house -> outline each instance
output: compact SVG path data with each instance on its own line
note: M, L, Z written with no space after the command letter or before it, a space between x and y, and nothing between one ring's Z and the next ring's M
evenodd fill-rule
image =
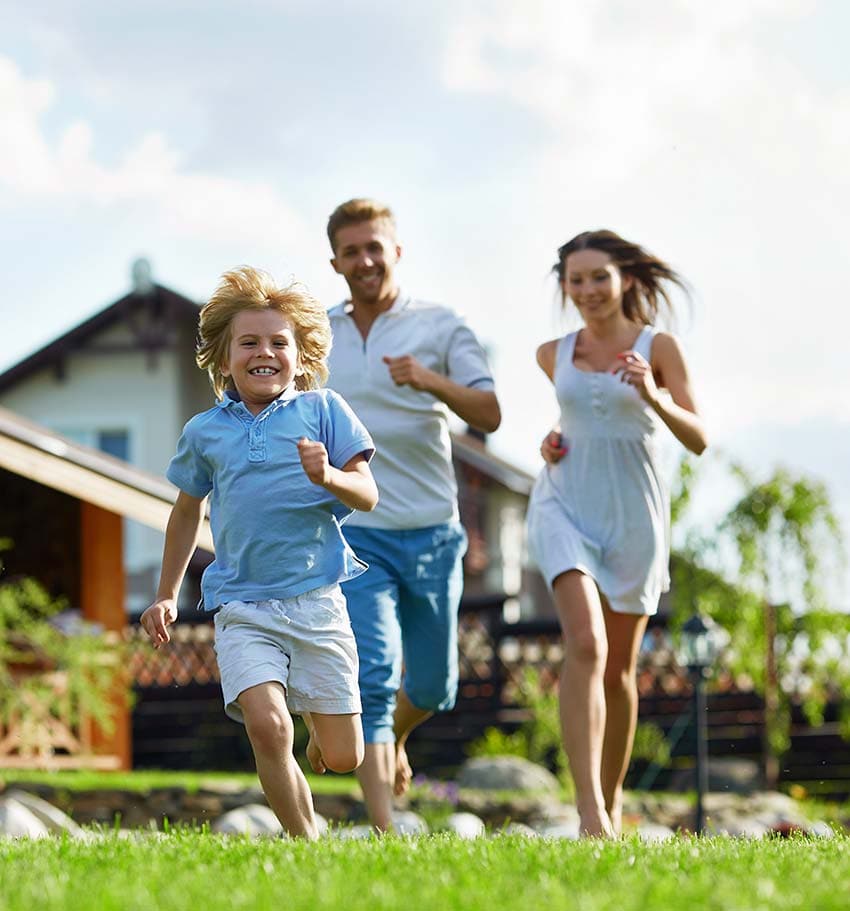
M3 580L26 576L38 580L53 598L64 598L84 619L114 633L123 633L126 625L124 555L121 525L131 519L144 527L163 532L177 491L171 485L122 461L59 436L0 407L0 530L11 546L4 554ZM109 736L73 719L72 713L45 719L42 748L46 756L56 749L60 756L51 756L51 765L92 765L104 768L129 768L131 764L130 713L124 701L115 699L115 729ZM20 743L13 720L0 719L0 765L23 765L38 759L20 755ZM208 521L204 520L198 545L211 551L212 539Z
M211 406L214 398L207 378L193 363L199 304L153 281L149 264L143 259L134 263L132 291L0 375L0 405L76 443L102 451L143 471L162 477L185 421ZM514 619L552 610L542 579L525 565L524 518L533 477L489 452L481 437L470 433L454 433L453 443L462 517L471 541L465 565L467 596L480 597L490 593L507 593L506 615ZM145 609L156 587L163 542L161 533L129 516L125 520L124 543L127 611L132 616ZM192 591L184 592L181 606L186 607ZM197 573L204 567L201 560L194 568Z

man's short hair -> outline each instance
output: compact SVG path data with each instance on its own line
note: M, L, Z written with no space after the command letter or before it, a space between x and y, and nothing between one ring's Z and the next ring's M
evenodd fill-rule
M338 206L330 216L327 227L327 233L331 248L335 253L335 235L343 227L368 221L380 220L388 223L391 227L394 235L396 227L394 214L388 206L373 199L367 198L354 198Z

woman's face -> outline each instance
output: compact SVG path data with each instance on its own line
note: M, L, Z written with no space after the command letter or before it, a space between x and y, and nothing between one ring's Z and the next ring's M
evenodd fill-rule
M585 321L609 317L617 311L621 311L623 295L632 284L631 276L625 276L607 253L592 249L585 249L568 254L564 269L564 277L561 284L564 295L572 300Z

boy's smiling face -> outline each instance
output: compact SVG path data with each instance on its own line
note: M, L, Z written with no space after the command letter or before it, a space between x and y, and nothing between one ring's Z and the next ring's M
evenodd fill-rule
M301 371L298 346L292 322L276 309L244 310L235 316L231 324L231 339L226 362L221 367L222 375L232 378L234 386L244 404L253 414L257 414L292 384Z

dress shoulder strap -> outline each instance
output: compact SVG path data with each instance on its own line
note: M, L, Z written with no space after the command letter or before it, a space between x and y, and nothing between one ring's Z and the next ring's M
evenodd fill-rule
M658 331L655 327L647 324L641 331L634 345L634 349L648 361L650 361L652 344L654 338Z

